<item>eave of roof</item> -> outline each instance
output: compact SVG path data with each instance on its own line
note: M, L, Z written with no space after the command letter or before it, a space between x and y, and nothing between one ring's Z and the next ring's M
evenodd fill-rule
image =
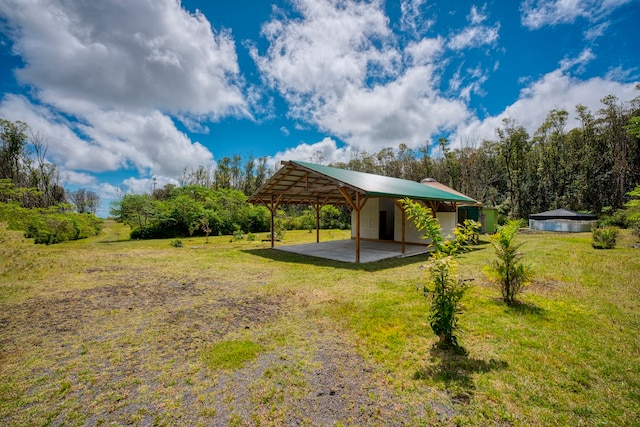
M585 220L596 220L597 216L590 214L585 214L573 211L562 209L558 209L550 211L534 214L530 214L528 218L533 219L546 220L551 219L562 219Z
M345 204L346 202L340 189L347 189L367 197L409 198L413 199L471 203L476 202L472 199L460 194L456 194L411 181L367 173L348 170L299 161L283 162L284 166L271 177L248 201L255 203L267 200L273 197L281 197L281 203L307 203L313 200L320 200L324 203L337 204Z

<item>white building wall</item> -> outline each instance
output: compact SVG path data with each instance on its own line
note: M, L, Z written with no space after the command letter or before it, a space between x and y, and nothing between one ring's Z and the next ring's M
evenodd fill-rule
M378 240L379 236L379 216L380 204L378 198L370 198L366 203L362 209L360 215L361 224L360 235L361 239L369 239ZM439 222L444 236L449 239L453 238L453 231L457 225L457 212L439 212L435 215ZM412 221L408 219L406 220L405 241L409 243L427 244L429 241L422 238L423 232L417 230ZM402 242L402 212L396 205L394 215L394 239L398 242ZM352 210L351 217L351 222L352 226L351 235L352 239L356 237L356 214Z
M454 236L453 231L457 225L457 212L437 212L436 217L440 225L443 236L447 239L452 239ZM424 232L417 229L411 220L407 219L406 224L405 241L409 243L427 244L431 241L428 239L423 239ZM396 240L401 242L401 212L396 212L396 216L398 218L396 225Z
M439 221L442 233L446 240L455 238L453 232L457 226L457 212L437 212L436 217Z
M361 210L360 215L360 238L365 239L378 239L379 235L379 198L369 198ZM352 238L356 238L356 213L352 210L351 217L352 230L351 234Z

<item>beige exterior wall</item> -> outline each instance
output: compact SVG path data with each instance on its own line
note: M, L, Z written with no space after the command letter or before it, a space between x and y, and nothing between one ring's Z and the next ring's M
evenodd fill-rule
M447 239L453 239L454 235L453 232L457 225L457 212L437 212L436 216L440 224L443 236Z
M365 239L378 239L379 227L378 223L379 219L379 198L370 198L365 204L360 213L360 238ZM356 214L353 210L351 214L352 234L351 232L352 238L356 238Z
M380 199L376 198L371 198L366 203L362 209L360 215L361 224L360 231L360 238L367 239L379 240L379 235ZM436 216L440 224L443 234L447 238L453 238L453 231L457 224L457 212L438 212ZM411 220L406 220L405 241L409 243L414 243L425 244L429 242L421 238L423 232L418 231L413 224ZM396 206L394 206L394 240L398 242L402 242L402 211ZM356 238L356 214L352 211L351 216L352 231L351 234L352 238Z

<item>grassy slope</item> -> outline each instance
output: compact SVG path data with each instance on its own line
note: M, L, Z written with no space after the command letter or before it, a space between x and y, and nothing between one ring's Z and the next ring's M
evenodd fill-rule
M110 222L101 237L46 247L24 243L17 233L0 231L0 425L144 423L170 424L206 424L221 419L230 424L280 425L294 413L302 424L316 425L330 421L363 424L356 411L343 407L344 418L313 418L323 410L301 407L321 384L307 374L316 370L335 375L327 365L335 362L341 378L351 373L362 382L344 390L356 390L365 383L376 383L369 396L377 412L365 422L385 424L385 418L399 415L385 403L393 402L408 423L551 425L640 425L640 257L637 249L627 248L632 238L624 232L616 250L598 251L591 248L589 235L528 234L520 236L537 278L514 308L503 304L480 270L493 256L488 244L460 257L461 276L474 279L474 286L465 298L460 341L468 351L468 356L453 355L432 349L433 338L425 318L427 303L416 290L421 260L413 258L359 266L311 259L270 250L266 242L229 242L229 237L184 239L184 248L172 248L167 241L126 241L127 230ZM315 233L287 232L284 244L314 240ZM237 356L240 363L223 370L215 364ZM323 232L322 240L348 237L348 232ZM366 377L354 371L353 362L368 366ZM226 347L238 353L219 355ZM332 360L324 355L331 348Z

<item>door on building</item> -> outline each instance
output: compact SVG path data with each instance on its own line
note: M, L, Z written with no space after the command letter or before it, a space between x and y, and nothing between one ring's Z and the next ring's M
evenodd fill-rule
M394 240L395 205L392 200L388 199L380 199L379 226L379 240Z

